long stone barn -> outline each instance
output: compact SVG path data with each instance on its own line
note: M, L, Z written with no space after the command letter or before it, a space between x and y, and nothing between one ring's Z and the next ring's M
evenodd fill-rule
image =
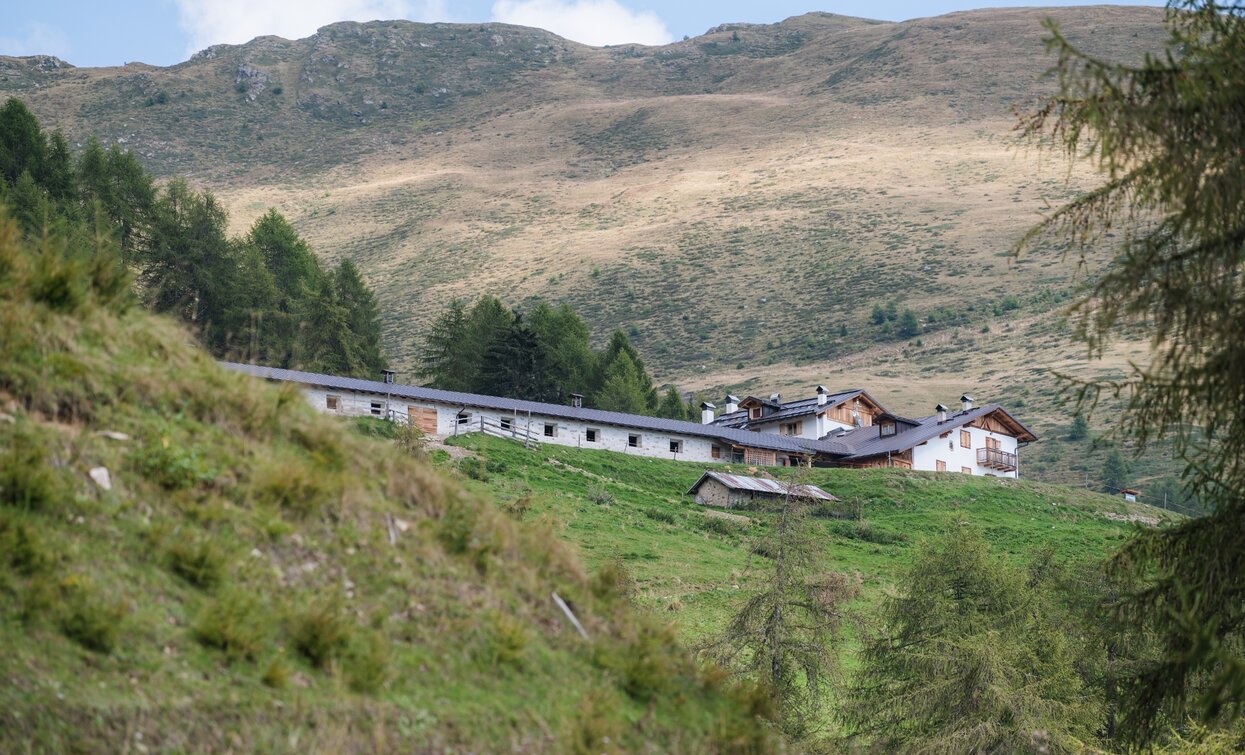
M221 363L225 368L270 381L297 385L312 405L320 411L345 416L370 416L411 424L430 436L442 437L479 431L528 443L542 443L693 462L746 464L753 466L795 465L810 460L817 466L879 467L884 466L1018 477L1018 448L1037 438L997 404L974 408L966 395L963 410L950 416L940 404L937 415L913 421L891 414L861 389L833 393L819 386L816 397L783 403L776 394L767 399L726 397L726 411L718 415L713 404L703 403L700 423L584 408L581 397L573 394L566 405L450 391L378 381L237 363Z

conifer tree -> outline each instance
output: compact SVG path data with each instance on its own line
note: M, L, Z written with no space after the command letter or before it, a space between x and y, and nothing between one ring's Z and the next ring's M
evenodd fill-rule
M528 326L535 335L549 379L552 383L552 393L560 402L572 393L586 394L590 391L593 371L593 356L589 342L589 335L587 327L579 316L566 304L553 308L541 300L525 316Z
M296 366L306 370L338 375L375 378L366 372L359 357L356 343L350 329L348 315L339 302L331 275L326 275L321 278L306 307L306 316L301 325L299 357Z
M649 402L648 393L652 390L651 381L647 381L626 350L619 350L608 364L604 373L601 387L594 397L594 407L610 411L637 414L643 414L649 412Z
M900 583L898 594L886 599L879 612L877 629L867 638L856 677L840 714L851 732L890 752L1080 752L1090 743L1101 716L1097 698L1085 691L1076 671L1074 651L1047 592L1043 590L1041 571L1030 575L992 554L971 524L960 519L944 539L922 546Z
M685 420L689 419L688 408L688 404L685 404L676 387L672 385L667 388L662 398L657 410L657 416L677 420Z
M1093 256L1109 249L1114 256L1079 309L1079 330L1093 355L1100 355L1119 324L1143 323L1153 350L1123 382L1084 385L1082 402L1091 407L1100 394L1123 395L1128 402L1116 428L1139 448L1166 438L1185 463L1187 488L1212 509L1209 516L1136 534L1114 563L1147 578L1135 593L1121 597L1120 613L1161 636L1165 655L1127 682L1124 727L1135 744L1146 744L1166 729L1166 722L1194 716L1211 725L1238 719L1245 710L1245 440L1245 341L1239 334L1245 316L1245 154L1240 147L1245 108L1245 4L1179 0L1168 5L1169 51L1132 66L1101 60L1080 51L1051 23L1048 47L1055 52L1059 91L1021 124L1025 131L1045 144L1052 137L1070 159L1086 157L1104 172L1104 184L1052 213L1020 246L1051 235L1070 241L1076 251Z
M521 315L515 313L507 331L493 340L483 358L479 378L483 393L535 401L556 402L559 398L536 336L526 325Z
M374 295L364 282L356 266L349 260L343 259L333 275L339 305L345 309L351 334L356 347L361 369L365 374L376 375L388 367L382 348L382 336L379 309Z
M630 369L634 370L636 384L642 385L643 402L634 413L650 414L656 410L659 402L657 392L651 377L647 371L639 354L623 331L619 330L613 333L605 349L598 358L597 379L598 392L604 391L607 378L612 373L619 373L612 365L622 354L627 357ZM603 406L597 400L595 406Z
M1068 440L1073 441L1083 440L1088 437L1089 431L1088 423L1083 413L1077 412L1074 417L1068 435Z
M455 298L442 312L433 323L420 348L420 362L417 374L432 387L448 390L467 392L474 390L476 383L475 369L477 362L469 336L469 318L464 304Z

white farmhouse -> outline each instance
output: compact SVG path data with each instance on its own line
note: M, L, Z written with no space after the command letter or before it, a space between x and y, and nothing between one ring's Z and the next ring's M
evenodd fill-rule
M1038 438L996 403L974 409L970 397L962 396L962 411L949 415L941 404L936 415L918 419L902 418L887 411L863 389L832 393L820 385L814 397L784 403L776 393L767 399L726 397L725 411L717 416L713 404L703 404L700 424L582 407L582 397L572 395L570 406L404 385L391 382L366 380L245 364L222 363L226 368L269 380L296 384L317 410L341 415L371 416L409 423L432 437L480 431L518 440L704 463L735 463L753 466L793 465L809 460L816 466L889 467L1015 477L1019 472L1018 449Z

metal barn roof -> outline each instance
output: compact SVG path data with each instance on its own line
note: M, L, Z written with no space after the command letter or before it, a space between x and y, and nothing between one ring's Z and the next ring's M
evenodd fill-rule
M713 471L706 471L698 481L688 490L688 495L693 494L710 478L731 489L743 490L776 496L784 496L789 493L796 497L838 502L838 498L813 485L794 485L775 479L736 475Z

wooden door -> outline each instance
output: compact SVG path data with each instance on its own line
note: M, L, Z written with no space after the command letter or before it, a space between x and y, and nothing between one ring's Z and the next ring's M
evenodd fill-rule
M408 407L408 416L410 424L420 430L426 435L433 435L437 434L437 412L435 408L421 407Z

